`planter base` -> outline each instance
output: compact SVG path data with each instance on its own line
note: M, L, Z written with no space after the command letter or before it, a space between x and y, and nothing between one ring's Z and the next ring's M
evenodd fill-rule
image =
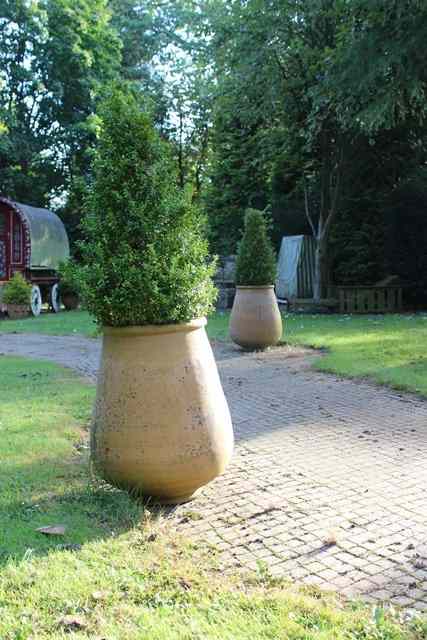
M26 318L29 316L30 309L29 305L11 304L7 304L7 310L8 316L10 320L18 320Z
M191 501L196 498L199 492L196 491L192 493L187 495L172 497L174 498L166 498L158 497L160 498L150 497L150 503L162 505L166 506L169 505L174 505L183 504Z
M79 305L79 296L76 294L65 294L61 296L61 300L66 310L68 311L77 309Z

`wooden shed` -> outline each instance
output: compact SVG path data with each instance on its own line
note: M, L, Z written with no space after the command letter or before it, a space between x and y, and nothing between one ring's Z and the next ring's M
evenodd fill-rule
M59 217L51 211L15 202L0 196L0 295L1 288L16 272L20 272L32 286L31 303L31 308L34 315L39 315L43 303L48 303L54 312L59 311L58 271L59 263L69 258L69 243L65 228Z
M301 235L283 237L279 253L276 286L276 294L279 300L286 300L293 303L296 299L309 299L313 297L313 287L315 263L315 239L311 236Z

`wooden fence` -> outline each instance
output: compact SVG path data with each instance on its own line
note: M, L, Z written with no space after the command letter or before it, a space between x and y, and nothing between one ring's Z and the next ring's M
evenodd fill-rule
M337 286L339 302L340 313L375 313L396 312L402 310L402 287L398 286Z

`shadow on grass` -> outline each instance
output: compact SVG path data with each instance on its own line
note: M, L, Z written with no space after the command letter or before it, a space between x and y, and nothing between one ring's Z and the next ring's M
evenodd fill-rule
M59 478L51 477L49 482L38 485L30 479L45 477L44 463L13 467L9 465L7 474L0 473L0 485L3 489L0 505L0 566L11 560L19 561L28 556L42 556L53 550L77 550L87 542L118 535L129 530L141 520L144 508L141 502L130 497L126 492L118 490L97 479L90 479L87 474L87 464L75 465L82 467L75 476L72 472L66 477L62 474L64 461L61 460L59 466L61 472ZM65 527L64 535L46 535L37 531L38 528L58 525Z

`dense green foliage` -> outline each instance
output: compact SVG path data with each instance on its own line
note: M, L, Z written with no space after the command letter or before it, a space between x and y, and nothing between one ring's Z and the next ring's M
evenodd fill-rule
M6 304L26 305L30 305L31 285L28 284L21 273L15 273L11 279L4 285L2 295L2 301Z
M334 84L339 93L339 115L345 122L356 115L365 128L371 131L392 129L403 122L425 123L427 112L427 76L423 52L423 48L427 38L427 6L424 0L353 0L349 3L330 2L331 9L336 10L341 7L342 22L340 28L338 59Z
M414 175L408 180L402 183L390 196L387 203L387 221L385 225L385 234L384 251L386 268L388 273L397 273L405 284L404 294L406 302L412 308L424 308L427 301L427 175L423 172L418 175Z
M401 2L357 0L351 3L332 0L262 2L258 0L222 2L210 4L211 48L218 80L213 139L212 187L208 191L208 207L215 245L221 251L232 252L243 223L243 212L255 197L262 207L272 204L273 237L277 245L283 235L310 233L316 237L318 249L318 295L328 282L374 283L390 274L405 275L403 265L389 260L390 203L394 193L424 165L427 157L426 130L424 117L426 78L419 51L427 28L425 5L419 1ZM408 226L401 217L392 224L399 235L399 225ZM239 144L238 130L245 131L245 145ZM427 254L427 243L420 250Z
M114 76L119 58L120 42L110 25L110 17L106 0L43 0L37 3L25 0L0 0L0 191L13 198L39 206L46 204L57 193L63 193L73 172L80 171L87 164L86 149L93 140L93 108L102 85Z
M268 236L267 222L265 216L261 211L254 209L248 209L245 216L245 226L243 236L238 246L236 265L236 285L268 285L273 284L276 278L276 257L270 240Z
M79 295L80 291L80 270L78 266L72 259L60 264L59 269L59 279L60 277L59 285L60 295Z
M215 129L213 135L213 162L209 183L206 187L204 200L210 224L210 238L213 249L223 255L234 253L244 225L245 208L250 207L264 209L268 202L268 186L263 164L259 159L260 153L260 142L257 136L258 127L244 124L238 115L229 111L227 95L219 99L215 122Z
M153 127L150 117L131 95L115 90L103 105L101 113L102 127L99 140L99 149L94 164L94 184L87 204L89 212L85 220L86 239L83 246L82 294L88 308L102 325L121 326L185 322L206 315L211 309L215 293L211 278L216 265L209 261L207 243L203 236L203 219L195 206L189 200L188 195L177 187L175 170L167 148Z

